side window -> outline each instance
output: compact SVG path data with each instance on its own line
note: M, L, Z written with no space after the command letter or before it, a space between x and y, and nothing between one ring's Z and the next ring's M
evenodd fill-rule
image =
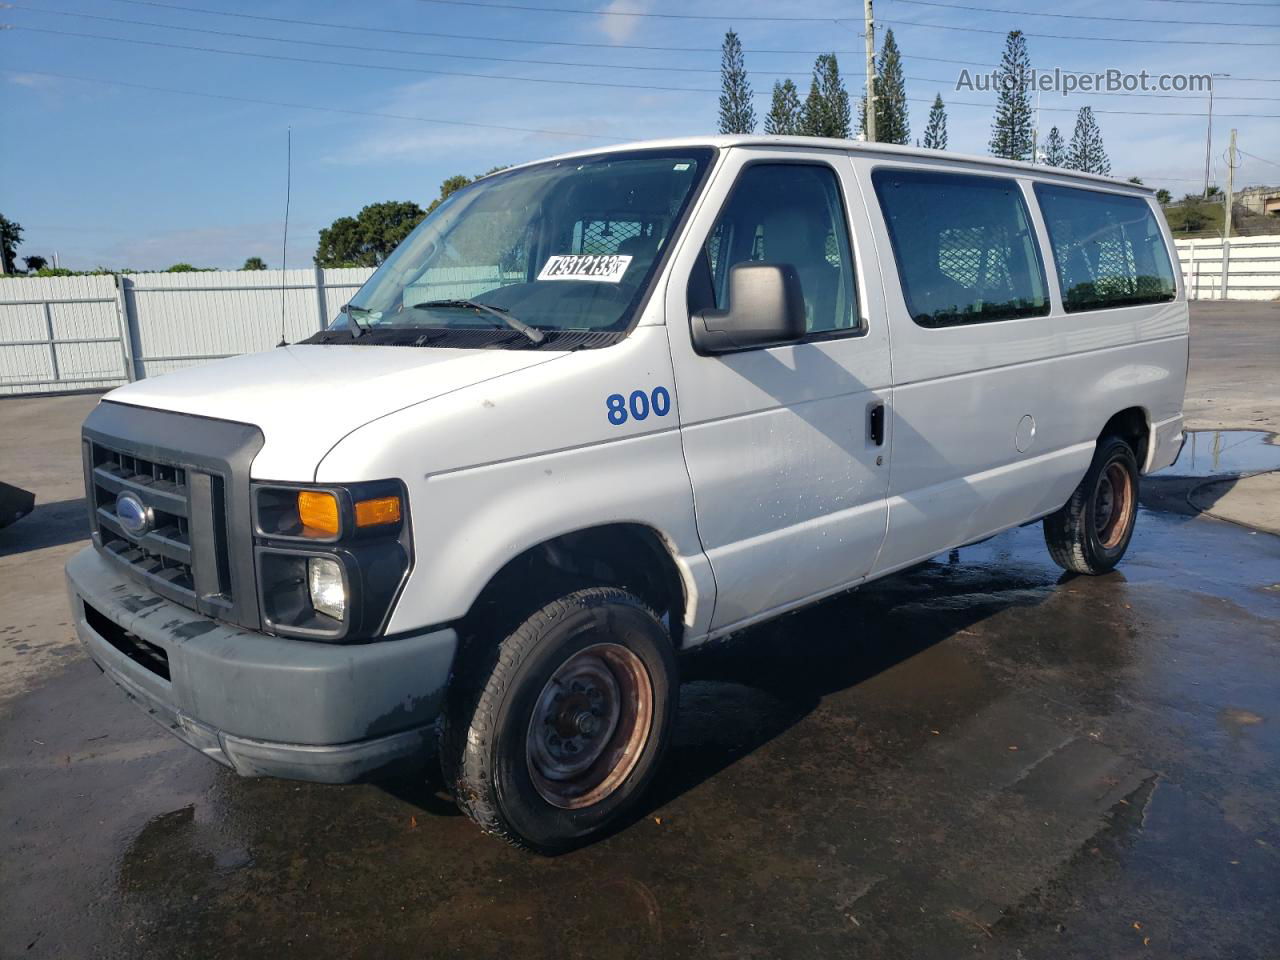
M849 233L835 170L822 164L758 164L747 167L741 174L706 243L705 268L709 270L715 307L727 309L729 269L736 264L752 261L793 265L798 273L805 302L807 329L811 335L859 329Z
M908 311L918 325L933 328L1047 315L1049 311L1047 286L1039 250L1024 199L1014 179L904 169L880 169L873 172L872 181L887 226Z
M1146 200L1136 197L1037 183L1034 188L1047 228L1066 312L1072 312L1174 300L1176 289L1170 257L1155 216Z

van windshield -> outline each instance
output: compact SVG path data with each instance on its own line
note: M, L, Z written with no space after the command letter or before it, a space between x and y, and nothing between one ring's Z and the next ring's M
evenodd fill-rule
M489 176L451 195L417 227L368 280L330 328L311 342L333 342L338 335L380 343L406 342L416 345L514 347L604 345L623 335L642 302L674 230L712 161L713 150L705 148L679 151L637 151L555 161Z

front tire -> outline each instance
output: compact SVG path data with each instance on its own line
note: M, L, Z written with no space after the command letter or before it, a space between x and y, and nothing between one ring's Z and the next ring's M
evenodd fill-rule
M445 719L441 754L445 776L460 807L485 831L520 846L551 854L574 848L611 830L634 808L658 767L675 719L678 686L676 661L669 634L653 612L636 596L617 588L589 588L570 593L536 611L496 646L478 639L464 652Z
M1140 475L1135 455L1128 443L1118 437L1105 437L1098 443L1090 468L1066 504L1043 520L1045 540L1053 560L1066 571L1080 574L1100 575L1113 569L1123 557L1131 540L1137 515L1139 480Z

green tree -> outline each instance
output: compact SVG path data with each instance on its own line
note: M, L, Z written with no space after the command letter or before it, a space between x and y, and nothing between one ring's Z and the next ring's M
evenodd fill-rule
M1209 185L1204 194L1205 198L1214 197L1219 197L1223 193L1222 188L1216 185Z
M1030 160L1033 138L1032 111L1029 87L1031 65L1024 35L1016 29L1008 34L1005 48L997 73L997 105L989 146L992 155L1013 160Z
M1046 142L1043 157L1046 165L1062 168L1066 165L1066 145L1058 127L1054 126L1050 130Z
M1172 193L1166 189L1161 188L1156 191L1156 199L1162 206L1167 205L1172 202Z
M266 262L260 256L251 256L246 259L241 269L245 271L260 271L268 269Z
M163 272L174 273L199 272L199 269L189 263L183 262L179 262L170 266Z
M48 261L46 258L38 255L33 255L22 258L29 273L35 273L47 267Z
M754 132L756 119L752 93L745 69L742 45L736 33L730 29L725 35L722 46L721 77L722 88L719 103L719 132L723 134L748 134Z
M1065 164L1067 168L1093 174L1110 175L1110 162L1103 144L1101 132L1090 107L1086 106L1080 108Z
M459 174L450 177L441 183L439 196L433 200L426 209L426 213L429 214L454 193L478 179Z
M780 82L775 82L773 87L771 107L765 119L765 133L775 135L796 135L801 133L801 118L802 110L797 88L790 78Z
M1143 181L1141 177L1133 176L1129 178L1127 182L1132 184L1139 185L1143 185Z
M806 136L844 138L850 137L850 114L849 97L840 77L837 56L833 53L819 55L815 62L810 90L802 111L801 132Z
M922 146L928 149L945 150L948 142L946 113L944 103L939 93L935 95L935 100L931 108Z
M16 250L21 241L24 232L22 226L18 223L0 215L0 263L3 267L3 273L14 273L16 268Z
M320 267L359 266L368 267L380 265L395 248L428 213L413 201L387 201L366 206L354 217L339 217L328 227L321 230L314 261Z
M1209 207L1200 195L1188 194L1179 210L1180 216L1180 227L1183 232L1197 232L1203 230L1209 225L1211 218Z
M876 139L880 142L904 145L910 143L910 129L904 79L900 52L891 29L886 32L879 58L874 85L876 113ZM859 131L866 134L866 97L859 105Z

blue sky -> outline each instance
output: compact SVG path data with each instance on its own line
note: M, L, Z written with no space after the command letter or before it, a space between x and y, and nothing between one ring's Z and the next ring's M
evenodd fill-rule
M708 133L716 128L719 42L729 27L741 35L762 121L772 81L790 75L805 94L814 52L836 50L852 96L862 92L861 4L823 0L801 3L714 0L697 5L665 0L507 0L515 6L574 8L600 12L576 14L413 0L372 0L363 4L294 0L16 0L16 9L0 9L0 21L21 28L0 32L0 212L25 226L22 254L59 255L63 266L161 268L179 260L226 269L255 254L279 266L286 128L292 128L293 170L289 262L309 265L318 229L370 202L399 198L428 203L445 177L617 140ZM1171 3L1164 0L981 0L978 6L1025 10L1017 15L880 0L876 17L896 33L908 78L913 137L922 134L932 96L990 104L994 95L953 89L962 65L924 58L966 61L974 71L998 62L1007 29L1024 29L1034 67L1046 69L1232 73L1216 84L1213 158L1216 182L1225 180L1224 152L1230 128L1237 127L1243 156L1237 184L1280 182L1280 155L1280 84L1238 78L1280 78L1280 5ZM1177 98L1043 94L1040 134L1056 123L1069 138L1076 107L1094 107L1115 172L1181 193L1200 189L1205 149L1204 95ZM992 110L953 104L948 108L951 150L985 154ZM304 63L42 32L48 30L292 57ZM1035 37L1035 33L1197 41L1181 45ZM328 108L321 111L142 89L157 87ZM609 10L725 16L715 21L608 15ZM376 113L523 128L519 131L363 115ZM1158 20L1140 23L1033 16L1031 12ZM334 28L252 19L244 15L345 24ZM1192 20L1277 25L1273 28L1198 26ZM1129 116L1105 110L1184 112L1195 116ZM514 42L431 37L420 33L469 34ZM556 64L500 62L488 58L561 61ZM779 22L750 17L833 18ZM1199 45L1205 40L1267 45ZM567 80L635 86L572 85Z

